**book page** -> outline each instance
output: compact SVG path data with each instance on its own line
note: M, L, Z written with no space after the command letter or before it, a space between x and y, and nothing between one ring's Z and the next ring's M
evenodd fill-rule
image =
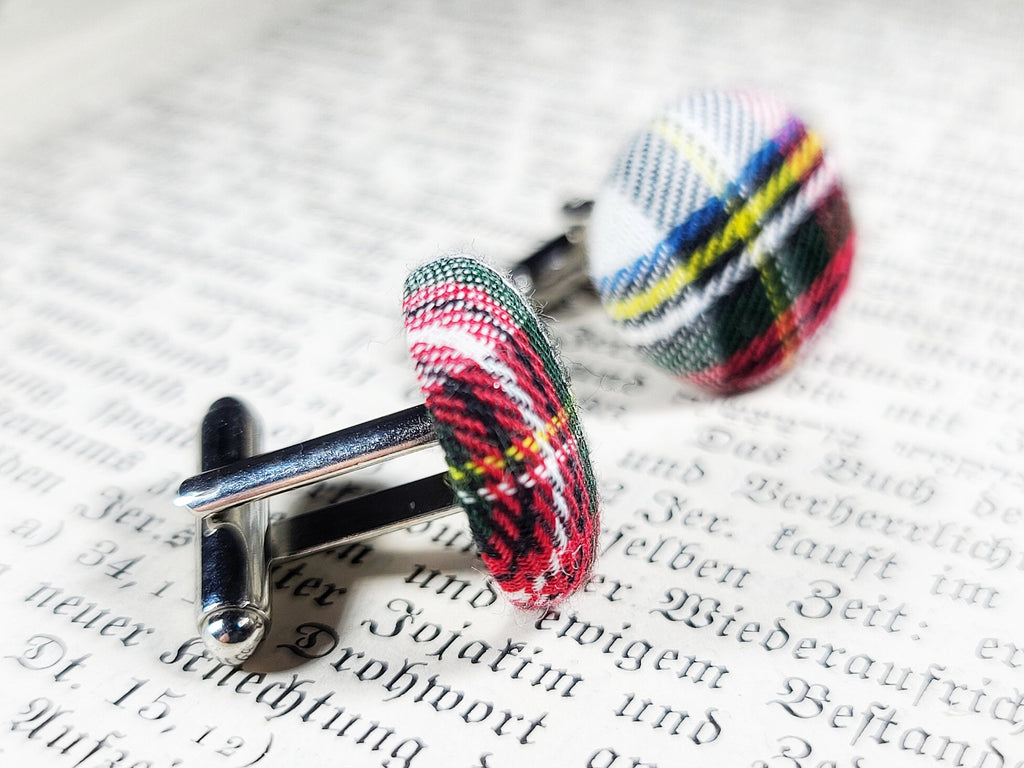
M1021 205L1024 200L1024 12L1019 4L870 3L384 4L356 0L283 17L258 34L236 38L71 120L11 131L0 155L0 451L0 587L6 627L0 638L0 762L63 766L344 766L650 768L654 766L1024 766L1024 340ZM844 174L859 238L853 281L832 322L792 370L762 389L725 399L688 390L625 345L593 297L584 291L549 317L581 406L602 496L601 553L589 587L552 611L527 613L509 606L475 554L462 514L278 565L271 575L273 625L260 650L239 669L213 660L198 639L195 615L195 520L172 502L180 482L198 470L198 424L209 404L225 394L243 398L261 417L264 448L277 448L421 403L400 320L401 283L410 269L439 253L471 252L508 267L564 227L561 203L596 191L624 139L667 102L695 88L740 87L774 92L820 130ZM436 449L271 500L274 515L286 515L444 470Z

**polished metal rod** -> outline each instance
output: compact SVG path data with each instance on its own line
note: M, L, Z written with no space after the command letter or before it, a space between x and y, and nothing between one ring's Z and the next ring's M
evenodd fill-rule
M325 507L291 516L277 522L270 529L270 560L275 561L291 559L450 515L461 508L455 494L448 484L448 473L442 473Z
M267 536L269 517L266 501L254 501L197 519L197 627L204 642L217 657L235 665L244 661L258 646L269 624L270 598ZM200 469L209 470L250 457L258 450L258 429L255 419L245 405L233 398L221 398L210 407L202 423Z
M511 268L511 278L518 288L531 298L533 302L546 310L552 310L587 284L585 232L582 226L574 226L565 233L544 244L532 254Z
M407 453L437 444L437 437L425 405L419 405L374 420L277 450L206 471L187 479L181 484L175 504L188 507L199 516L268 497L277 493L324 480Z

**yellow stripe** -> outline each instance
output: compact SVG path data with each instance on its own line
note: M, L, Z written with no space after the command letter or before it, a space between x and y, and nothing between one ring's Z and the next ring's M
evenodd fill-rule
M775 319L774 323L778 328L785 361L793 355L797 346L796 329L794 319L790 311L791 306L788 300L781 274L769 257L759 261L757 267L761 282Z
M489 468L503 470L507 465L508 460L523 461L528 454L533 455L539 454L540 444L548 445L552 437L560 431L566 419L565 410L560 411L540 429L527 436L522 442L521 446L513 445L504 450L504 458L497 458L493 456L485 456L481 462L467 461L460 467L449 466L449 472L453 480L460 481L466 478L470 474L479 476L485 473Z
M794 153L789 156L784 164L755 194L749 201L732 215L722 230L715 235L685 263L677 265L669 274L640 294L608 305L607 309L614 318L620 320L631 319L654 309L675 295L684 287L693 281L720 256L738 242L751 236L758 222L778 201L814 164L822 150L816 136L809 132Z
M653 131L674 147L694 168L716 195L721 195L727 185L727 176L717 167L717 163L704 146L695 141L694 137L679 132L676 127L663 120L659 120L652 125Z

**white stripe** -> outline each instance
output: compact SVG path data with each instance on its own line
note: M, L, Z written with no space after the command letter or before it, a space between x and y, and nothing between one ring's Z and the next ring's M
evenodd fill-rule
M531 433L545 435L548 422L531 408L532 401L519 386L515 376L505 364L495 358L492 348L470 334L467 330L453 327L425 327L411 331L407 335L410 348L421 343L431 347L441 346L450 348L472 359L496 381L502 383L502 389L519 407L520 415ZM568 540L564 525L569 519L569 512L565 495L565 480L558 468L558 452L547 439L536 439L535 443L546 471L554 487L553 502L557 511L555 536L560 546L564 547Z
M661 317L636 325L619 325L626 340L635 345L652 345L671 336L681 328L691 325L717 301L729 293L763 263L765 257L776 249L797 224L807 217L838 183L838 175L832 163L826 157L820 166L804 183L797 196L772 218L753 242L700 292L695 292L691 298L665 312Z

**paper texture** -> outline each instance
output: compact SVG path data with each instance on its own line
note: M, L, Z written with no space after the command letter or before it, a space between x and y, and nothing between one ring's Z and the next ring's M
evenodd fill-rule
M8 142L0 162L0 582L5 629L0 637L0 763L64 766L408 766L636 768L643 766L1015 766L1024 764L1024 340L1021 206L1024 201L1024 13L1018 3L633 3L417 4L350 2L283 19L255 41L236 42L71 123ZM696 87L766 88L792 104L826 139L844 172L859 232L854 282L833 323L792 371L763 390L727 399L692 394L631 353L587 294L553 315L551 327L574 378L603 494L602 554L591 586L552 614L519 613L495 593L472 550L463 519L455 517L287 564L273 573L274 627L261 652L237 671L204 657L195 638L193 518L170 504L178 483L197 468L196 426L209 403L226 393L242 397L261 415L267 448L341 428L419 402L399 322L402 278L411 267L436 254L466 250L507 266L559 231L562 200L595 191L624 137L669 100ZM400 483L444 468L437 451L272 501L276 513L327 503L363 484Z

